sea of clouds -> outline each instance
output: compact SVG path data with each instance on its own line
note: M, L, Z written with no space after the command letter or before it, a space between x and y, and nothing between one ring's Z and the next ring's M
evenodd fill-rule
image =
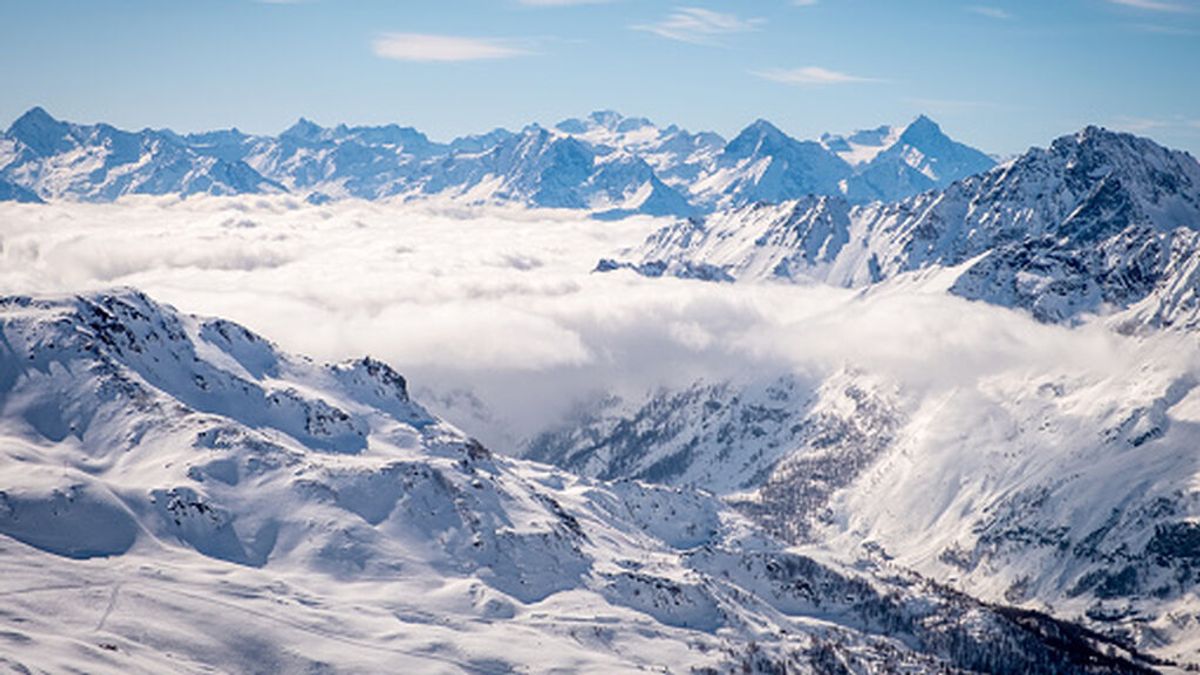
M665 221L640 216L616 222L593 220L580 212L351 201L315 206L290 198L132 198L113 204L0 205L0 294L66 293L122 286L134 286L186 312L232 318L292 351L330 361L370 354L388 361L408 377L415 392L456 423L504 450L560 419L578 401L606 392L634 398L661 386L681 386L702 379L769 377L787 370L817 378L848 365L883 373L913 392L975 387L1000 372L1033 377L1048 370L1085 372L1098 379L1146 367L1197 372L1197 346L1182 336L1123 337L1098 325L1070 328L1038 324L1023 314L951 297L938 274L900 280L868 291L782 284L724 284L640 277L628 272L593 274L596 262L637 244Z

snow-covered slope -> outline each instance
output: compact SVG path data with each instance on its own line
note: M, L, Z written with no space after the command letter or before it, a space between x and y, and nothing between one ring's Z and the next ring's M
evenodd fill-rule
M876 200L891 201L936 188L943 188L960 179L985 172L995 166L996 162L984 153L948 138L936 123L922 115L902 130L889 129L883 137L863 138L863 132L858 132L844 143L850 149L838 155L863 160L857 167L856 175L847 183L847 198L857 202ZM854 143L855 139L869 142L862 145ZM878 140L878 146L869 143Z
M922 117L879 152L877 159L856 169L819 142L794 140L765 121L755 122L729 143L713 132L693 133L674 125L660 127L643 118L627 118L611 111L596 112L582 119L567 119L548 129L535 124L515 132L502 129L438 144L413 128L393 124L374 127L323 127L303 118L277 136L254 136L232 129L182 135L164 130L122 131L105 124L81 125L59 121L36 107L17 120L0 138L0 180L50 199L106 201L128 194L243 194L286 190L318 203L341 197L376 199L398 196L448 195L470 203L501 202L592 210L612 216L634 213L685 216L717 208L763 200L780 201L811 194L842 194L855 201L898 198L987 167L964 159L974 152L947 139L934 124Z
M711 171L698 180L691 188L701 198L720 207L734 207L757 202L780 202L800 195L817 194L838 194L843 181L850 177L852 169L846 162L815 141L796 141L767 121L760 119L746 128L723 149Z
M158 672L165 670L282 671L416 670L454 672L740 668L770 672L800 668L1101 672L1138 670L1121 648L1098 635L1037 613L987 606L881 562L855 570L786 550L708 495L630 482L598 483L528 462L497 457L410 399L405 380L385 364L367 358L328 366L280 353L271 343L230 322L182 315L134 291L74 296L0 299L0 608L6 618L0 661L16 669Z
M679 270L709 269L711 278L816 280L843 286L862 286L917 270L960 266L950 291L964 297L1027 309L1043 321L1074 321L1083 314L1135 308L1120 321L1127 326L1197 326L1196 275L1197 233L1200 229L1200 165L1189 154L1165 149L1144 138L1091 127L1057 140L1048 149L1035 149L994 170L896 203L855 206L837 197L808 198L776 205L756 204L710 216L704 221L681 221L663 228L628 256L636 269Z
M689 388L656 392L642 400L601 402L530 442L526 454L591 476L636 477L669 485L713 490L772 533L795 542L814 542L870 560L885 558L989 600L1049 611L1187 662L1196 662L1196 545L1200 503L1194 447L1200 442L1196 368L1176 358L1191 346L1186 336L1167 333L1143 343L1125 366L1098 368L1064 365L1047 369L1018 365L947 388L919 388L853 368L818 377L786 376L767 380L701 382Z
M16 120L4 135L9 144L8 161L0 169L0 178L28 189L44 199L70 198L96 200L111 200L126 194L172 194L187 195L201 193L222 195L271 192L283 189L245 164L199 153L170 131L125 132L108 125L76 125L57 120L37 106Z

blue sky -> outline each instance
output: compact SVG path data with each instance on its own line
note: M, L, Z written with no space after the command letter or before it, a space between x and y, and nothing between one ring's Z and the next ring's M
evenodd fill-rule
M0 62L5 73L0 118L4 126L29 107L40 104L57 116L81 122L107 121L122 127L167 127L187 131L233 126L252 132L277 133L302 115L323 124L396 122L417 127L438 139L535 121L547 123L605 108L730 135L760 116L801 138L907 120L924 111L954 136L990 152L1013 153L1092 123L1135 131L1200 155L1200 0L1070 0L953 2L949 0L681 0L305 0L266 2L258 0L0 0Z

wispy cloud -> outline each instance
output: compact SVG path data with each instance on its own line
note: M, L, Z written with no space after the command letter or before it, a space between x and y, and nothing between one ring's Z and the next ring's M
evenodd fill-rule
M281 342L283 347L333 361L369 353L399 366L413 386L474 392L517 439L538 432L598 388L636 397L658 388L758 374L841 372L847 364L896 379L902 391L993 392L999 374L1023 383L1032 371L1072 382L1081 377L1136 379L1152 353L1195 364L1195 342L1126 340L1100 324L1067 328L1038 323L1026 314L941 293L899 292L862 293L819 285L709 284L626 274L588 274L598 256L642 241L661 224L651 220L600 222L572 213L350 201L310 208L290 195L270 199L255 195L234 198L138 199L112 204L53 203L34 210L5 211L0 220L0 289L1 293L68 292L133 284L184 310L228 317ZM498 428L482 423L472 434Z
M442 35L411 33L388 33L380 36L372 42L372 49L377 57L406 61L451 62L510 58L531 53L501 40Z
M818 0L792 0L792 4L796 6L813 6L818 4Z
M1107 0L1112 4L1144 10L1160 12L1189 12L1194 10L1186 5L1174 2L1168 2L1161 0Z
M632 29L649 32L668 39L698 44L712 44L723 36L756 30L766 21L758 18L745 19L731 13L723 13L697 7L680 7L658 23L633 25Z
M879 79L863 77L815 66L807 66L796 68L775 68L757 71L751 71L755 76L776 82L794 85L823 85L872 82L879 82Z
M1002 20L1012 19L1013 15L1004 9L992 6L974 5L966 8L969 11L982 16L993 19Z

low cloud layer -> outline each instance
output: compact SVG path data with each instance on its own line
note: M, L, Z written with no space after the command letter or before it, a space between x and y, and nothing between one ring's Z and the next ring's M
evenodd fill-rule
M1134 342L1095 326L1077 329L1040 325L1018 313L954 298L940 291L937 281L907 281L867 292L820 287L715 284L673 279L645 279L629 273L592 274L596 261L638 242L662 223L645 217L604 223L568 212L402 205L351 201L314 207L290 198L194 198L186 200L127 200L115 205L0 206L0 293L72 292L130 284L188 312L222 316L242 323L293 351L332 361L369 354L386 359L409 377L415 388L472 414L456 421L497 444L525 436L558 419L575 400L603 391L636 396L660 386L684 385L701 378L770 376L787 370L819 376L850 364L887 374L914 391L975 386L992 375L1016 370L1036 375L1049 371L1121 372L1160 360L1194 363L1196 349L1168 337ZM493 421L471 429L489 414Z

